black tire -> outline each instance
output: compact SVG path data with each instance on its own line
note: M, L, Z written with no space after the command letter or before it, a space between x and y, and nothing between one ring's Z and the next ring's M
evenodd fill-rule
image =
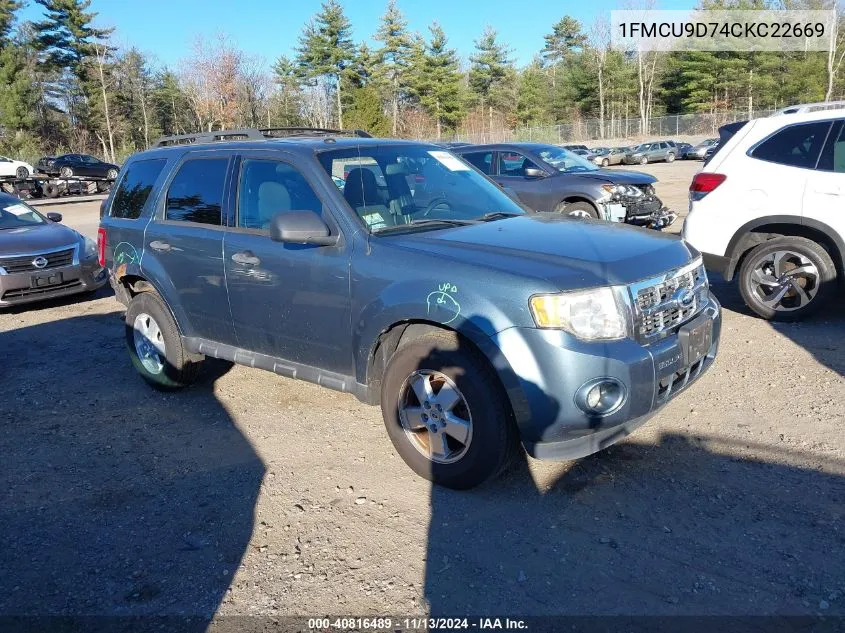
M177 325L165 303L156 292L148 291L136 295L129 304L125 317L125 333L127 348L133 365L145 381L155 388L163 390L174 390L188 385L195 381L201 368L203 357L190 354L183 346ZM152 372L141 362L135 342L135 325L139 315L147 315L152 318L160 331L165 349L165 357L161 372Z
M386 369L381 392L381 406L386 430L394 446L407 465L420 476L442 486L455 489L470 489L503 472L519 447L516 429L510 406L498 377L485 359L453 333L443 331L415 338L401 345L391 358ZM438 463L425 455L402 425L400 418L399 403L406 389L406 383L417 370L429 370L447 376L455 385L464 399L471 418L471 438L462 455L453 463Z
M590 203L581 201L575 202L562 202L557 205L554 210L555 212L574 217L589 217L595 219L599 219L598 211Z
M29 170L23 166L19 166L16 171L16 177L21 180L28 178L30 174Z
M74 173L72 167L66 166L61 168L59 173L60 177L65 179L73 177Z
M608 167L609 165L609 160L605 158L601 162L601 166L604 167Z
M48 198L55 198L59 196L60 191L58 186L54 183L48 182L42 188L44 196Z
M837 293L836 282L837 272L833 261L829 254L821 245L807 238L790 236L771 239L753 249L746 255L740 268L738 282L741 295L747 306L758 315L767 320L786 321L798 321L820 310ZM756 269L762 269L768 257L779 252L792 254L792 257L785 257L783 265L788 275L790 268L800 264L799 258L806 258L815 268L817 275L792 277L810 299L803 306L798 292L790 289L785 297L774 306L763 301L761 285L755 284L753 276ZM771 296L776 296L778 289L771 289Z

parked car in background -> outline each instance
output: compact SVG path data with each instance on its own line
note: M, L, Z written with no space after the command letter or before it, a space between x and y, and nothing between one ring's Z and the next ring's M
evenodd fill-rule
M712 139L707 139L695 145L690 152L688 152L687 158L690 159L705 160L707 150L718 143L718 138L710 138Z
M690 188L690 211L683 228L683 237L704 254L705 263L729 281L736 278L741 295L750 309L763 318L784 321L798 320L818 310L834 297L842 298L841 277L845 258L845 111L816 109L810 104L768 117L729 124L720 129L719 149L694 178Z
M597 155L589 149L576 149L571 151L575 154L580 156L588 161L593 161Z
M673 162L677 155L677 148L664 141L643 143L626 155L625 160L625 164L644 164L663 161L668 162Z
M554 212L579 217L586 217L659 228L669 225L678 217L667 209L655 194L653 184L657 180L652 176L638 172L615 170L603 170L580 156L558 146L538 143L504 143L457 148L452 150L505 188L513 190L523 204L536 211Z
M128 354L140 377L155 387L172 390L195 381L205 357L215 357L352 393L367 404L380 404L387 435L406 464L419 475L445 487L471 488L503 471L521 444L537 458L573 459L596 452L624 438L706 372L717 355L721 326L720 305L712 294L699 256L675 236L527 211L469 165L438 145L403 140L329 137L324 129L309 137L301 128L295 138L266 140L250 129L251 141L213 141L220 133L192 134L195 143L158 147L130 157L121 182L114 188L98 232L101 261L108 265L117 299L126 305L124 328ZM377 166L387 187L380 189L371 169L352 168L341 192L329 178L354 159Z
M105 162L91 155L79 154L67 154L55 157L44 157L39 160L36 166L38 172L64 178L70 178L79 176L104 178L114 180L117 176L120 168L116 165Z
M704 153L703 159L706 164L715 154L718 150L720 146L719 141L709 146Z
M597 148L593 150L595 156L593 160L594 163L603 167L624 163L625 153L622 148Z
M107 273L103 266L98 264L96 242L61 224L62 216L57 213L42 214L14 196L0 192L0 308L95 290L107 282Z
M581 144L569 144L565 145L562 145L563 148L568 150L571 151L582 150L586 150L590 149L585 145Z
M12 159L4 156L0 156L0 177L13 177L19 179L24 179L29 177L34 171L33 167L29 164L25 162Z
M693 146L690 143L682 142L676 145L677 152L676 159L687 159L692 158L688 154L693 150Z

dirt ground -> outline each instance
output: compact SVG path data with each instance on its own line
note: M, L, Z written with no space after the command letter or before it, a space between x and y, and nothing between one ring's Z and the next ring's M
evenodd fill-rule
M734 289L714 279L714 290L724 307L723 345L713 370L624 442L585 460L559 463L523 459L509 474L477 490L463 493L434 489L408 469L394 451L384 431L379 410L344 395L256 370L210 362L200 383L184 392L164 394L148 389L131 367L124 347L120 305L106 292L0 314L0 614L230 615L421 614L577 614L845 615L845 308L841 305L804 324L773 325L749 315ZM699 162L645 167L660 178L658 192L674 209L686 210L686 187ZM52 207L89 235L96 226L97 203Z

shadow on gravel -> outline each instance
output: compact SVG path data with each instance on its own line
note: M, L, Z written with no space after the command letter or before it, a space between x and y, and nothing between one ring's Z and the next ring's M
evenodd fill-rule
M263 463L213 393L214 382L230 368L224 363L210 362L197 385L178 393L159 393L144 384L130 364L123 337L122 312L66 319L0 333L2 401L0 412L0 616L39 615L192 615L210 619L223 599L252 535L255 504L264 472ZM206 630L204 621L179 630Z
M486 615L676 615L785 615L806 614L845 615L845 476L845 464L795 454L771 453L769 446L727 445L722 440L669 434L649 446L628 441L576 462L561 464L552 484L540 489L531 476L524 457L510 473L474 492L464 493L433 487L424 591L433 616ZM739 458L750 449L763 458ZM788 464L813 461L812 468ZM766 621L748 623L765 628Z
M845 301L835 297L823 310L803 321L792 323L772 321L768 323L770 327L780 334L790 339L811 354L820 363L841 376L845 376L845 339L842 334L845 330ZM728 283L719 278L711 281L713 292L726 309L754 318L759 318L747 308L740 295L736 283Z

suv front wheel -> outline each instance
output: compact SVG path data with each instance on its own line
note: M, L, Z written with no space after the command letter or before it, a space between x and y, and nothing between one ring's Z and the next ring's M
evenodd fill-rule
M745 258L739 272L739 285L741 294L747 306L760 316L768 320L791 321L800 320L821 308L835 292L836 267L827 251L816 242L802 237L780 237L768 241L754 248Z
M180 388L193 382L198 375L201 365L201 360L195 360L183 346L175 320L161 298L154 291L137 294L131 301L126 312L125 319L126 344L133 366L141 374L142 378L155 388L167 390Z
M503 471L517 447L516 435L509 406L497 376L475 350L468 348L454 333L434 333L413 339L398 349L387 366L381 394L381 406L386 429L394 446L407 465L419 475L437 484L456 489L470 489Z

